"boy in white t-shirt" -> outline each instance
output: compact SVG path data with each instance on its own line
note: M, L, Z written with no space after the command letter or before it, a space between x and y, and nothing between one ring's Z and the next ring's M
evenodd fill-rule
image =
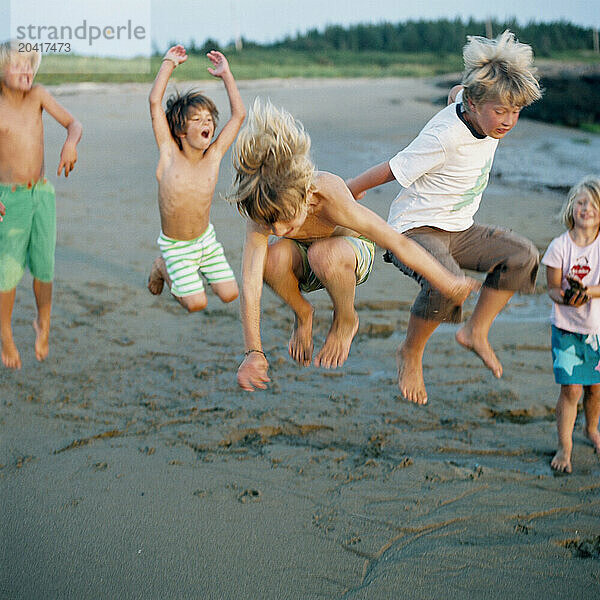
M494 40L472 36L464 49L465 70L459 93L454 87L449 98L450 104L431 119L413 142L389 161L379 164L346 183L356 199L361 198L366 190L396 179L404 187L391 205L388 222L396 229L422 245L453 273L460 273L462 268L488 273L474 312L456 335L457 342L477 354L497 378L502 375L502 366L489 343L488 335L492 322L516 291L528 292L533 290L539 259L537 250L531 242L504 229L474 224L473 218L487 183L497 143L515 126L522 107L530 104L541 97L540 87L534 73L531 48L516 41L513 34L507 31ZM442 321L461 322L461 309L441 296L396 257L388 253L384 258L421 283L421 291L412 308L405 340L397 351L399 389L405 398L421 405L428 401L423 377L422 360L427 341Z
M554 470L571 473L572 435L577 415L577 405L583 389L583 402L586 424L583 431L595 448L596 452L600 454L600 435L598 428L600 413L600 238L600 177L587 177L571 189L561 215L563 222L568 230L551 242L542 260L547 269L548 293L553 301L552 316L552 349L555 380L561 387L556 409L558 440L558 449L550 464Z

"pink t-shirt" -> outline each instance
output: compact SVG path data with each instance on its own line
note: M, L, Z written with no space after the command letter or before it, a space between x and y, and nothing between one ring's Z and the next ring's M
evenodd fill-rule
M551 242L542 259L542 264L554 268L561 269L562 275L562 290L568 289L567 276L577 275L585 286L599 285L600 279L600 234L590 245L583 247L577 246L572 240L568 232L566 232ZM572 332L586 334L600 334L600 298L593 298L581 307L575 307L553 303L551 321L556 327Z

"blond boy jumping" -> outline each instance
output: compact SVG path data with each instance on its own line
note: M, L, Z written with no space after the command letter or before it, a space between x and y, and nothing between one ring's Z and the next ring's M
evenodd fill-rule
M207 55L214 67L208 69L211 74L222 79L229 97L231 117L213 142L218 112L215 105L210 99L195 91L173 95L167 102L167 112L163 110L162 101L169 78L176 67L188 59L183 45L176 45L167 51L149 96L153 130L160 154L156 175L158 182L158 198L161 222L161 233L157 241L162 255L154 261L148 281L149 292L157 295L161 293L166 282L172 294L188 312L204 310L208 302L200 272L206 278L213 290L224 303L237 299L238 289L233 272L226 259L221 245L216 239L214 228L210 221L210 210L222 158L234 140L245 117L245 109L227 60L220 52L212 51Z
M35 353L38 362L48 357L56 229L55 191L53 185L44 178L44 136L42 114L45 110L67 130L67 137L61 151L57 175L63 171L66 178L72 170L77 159L76 147L82 135L82 125L40 85L33 85L33 80L42 56L36 52L20 53L15 42L7 42L0 45L0 161L0 328L2 364L11 369L20 369L23 363L14 340L11 322L17 287L27 265L33 276L33 288L37 309L37 318L32 322L36 334Z
M461 91L453 89L450 96L452 103L433 117L411 144L391 159L347 181L354 198L360 198L366 190L396 179L403 188L392 204L387 222L397 231L402 232L433 254L448 269L457 275L464 268L488 273L474 312L456 335L457 342L477 354L496 377L502 376L502 366L488 341L488 335L492 322L516 291L529 292L533 290L539 261L537 249L531 242L507 230L476 224L473 219L486 186L498 142L516 125L521 108L541 98L540 87L534 73L531 48L516 41L512 33L507 31L494 40L472 36L464 49L465 68ZM402 395L414 403L426 404L427 395L423 377L422 360L427 341L442 321L461 322L461 307L432 289L402 258L393 253L387 256L401 271L417 280L422 288L412 308L405 340L397 350L398 384Z
M313 361L316 366L336 368L345 362L358 327L358 316L354 307L355 287L367 279L372 267L375 243L390 249L459 306L479 284L461 273L452 274L417 244L395 231L373 212L356 202L342 179L334 174L316 171L309 157L310 139L300 124L287 112L257 101L234 147L234 165L236 169L236 189L232 196L242 214L248 218L243 258L241 313L245 344L245 357L237 372L238 383L244 390L264 389L268 380L268 362L262 348L260 333L260 302L264 281L294 310L295 322L288 349L292 358L305 367L311 364L313 348L312 334L313 308L302 293L325 288L333 302L333 319L325 343ZM270 234L280 238L269 244Z

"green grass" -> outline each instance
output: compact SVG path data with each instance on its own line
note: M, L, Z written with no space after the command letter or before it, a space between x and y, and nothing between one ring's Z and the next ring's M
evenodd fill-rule
M581 123L579 127L584 131L591 133L600 134L600 124L598 123Z
M424 77L462 71L462 59L460 55L440 55L432 53L394 53L380 52L318 51L308 52L285 49L248 48L238 52L231 48L225 51L237 80L298 77L325 78L345 77L349 78L368 77ZM160 65L161 57L125 59L87 57L70 55L45 55L36 79L41 83L50 84L90 81L95 82L151 82ZM191 55L188 60L175 71L173 78L178 81L211 79L206 70L210 63L204 56ZM599 56L587 51L563 53L555 59L544 59L545 64L567 61L572 62L600 63Z
M462 61L459 56L439 56L432 54L393 54L380 52L356 53L338 52L334 53L302 52L282 50L249 49L238 53L234 51L227 54L233 72L238 80L270 78L313 77L321 78L342 77L358 77L429 76L460 70ZM41 83L50 84L87 81L104 82L151 82L160 65L161 57L126 59L96 58L77 56L52 55L44 57L36 79ZM175 71L173 78L177 80L194 80L211 79L206 69L211 63L203 56L193 55Z

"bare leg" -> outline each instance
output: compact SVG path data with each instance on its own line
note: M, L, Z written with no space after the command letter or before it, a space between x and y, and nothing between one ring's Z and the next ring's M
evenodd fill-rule
M52 296L53 282L42 282L34 278L33 283L33 289L37 307L37 318L32 324L36 334L35 349L36 359L41 362L47 358L49 351L49 338Z
M151 272L149 276L147 286L150 292L155 295L160 295L163 290L164 284L168 277L163 257L159 257L154 260L151 268ZM171 283L169 278L168 283L169 289Z
M14 341L11 322L14 303L16 295L16 288L7 292L0 292L0 327L1 349L1 358L3 363L7 368L16 369L20 369L22 365L19 353Z
M582 389L582 385L561 385L561 389L556 408L556 414L558 438L558 448L556 453L551 462L552 469L562 472L572 473L571 457L573 444L572 435L577 415L577 405Z
M289 354L296 361L304 366L309 366L311 362L313 349L312 332L313 316L314 310L311 304L304 298L299 289L299 280L302 268L302 258L294 243L287 239L283 239L269 245L264 276L264 280L269 286L293 311L295 315L295 321L288 347Z
M488 340L488 336L491 324L510 299L515 292L508 290L497 290L484 286L472 315L456 334L456 339L458 343L476 353L497 378L502 377L502 366Z
M409 319L405 341L397 348L396 357L398 369L398 386L403 397L409 401L418 404L427 404L427 394L424 382L422 362L426 344L428 340L439 325L439 321L426 320L411 313Z
M309 261L314 272L323 284L332 299L333 307L333 316L331 326L324 344L315 359L314 364L326 368L335 368L341 366L347 359L352 341L358 329L359 323L358 316L354 308L354 303L356 284L356 256L350 244L341 238L330 238L315 243L310 247L308 253Z
M584 434L594 447L596 453L600 455L600 433L598 430L598 425L600 417L600 384L589 386L584 386L584 395L583 404L586 422L584 428Z
M168 274L163 257L157 257L153 263L150 275L148 281L148 288L151 293L157 295L161 294L165 283L170 290L172 285L172 281ZM191 295L181 297L173 294L173 297L189 312L195 312L203 310L207 305L206 292L202 291Z
M239 291L237 283L235 280L212 283L211 286L212 289L221 300L221 301L225 303L229 303L235 300L239 295Z

